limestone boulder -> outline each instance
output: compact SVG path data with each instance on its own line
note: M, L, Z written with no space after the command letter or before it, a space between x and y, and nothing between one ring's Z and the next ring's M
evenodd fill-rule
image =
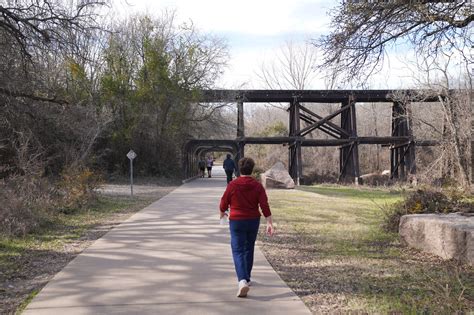
M402 243L411 247L440 256L445 259L452 259L452 258L466 262L471 265L474 265L474 216L463 215L459 214L417 214L401 216L399 231L400 238Z
M295 188L295 184L293 180L289 174L285 166L282 162L277 162L271 168L261 175L261 181L263 186L267 188L272 188L291 189Z

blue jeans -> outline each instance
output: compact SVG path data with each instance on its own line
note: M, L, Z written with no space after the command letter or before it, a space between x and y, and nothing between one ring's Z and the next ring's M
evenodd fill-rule
M242 220L230 220L229 225L231 237L231 245L234 263L238 281L245 280L249 281L251 277L251 273L253 265L254 255L254 248L259 228L260 218L256 219Z

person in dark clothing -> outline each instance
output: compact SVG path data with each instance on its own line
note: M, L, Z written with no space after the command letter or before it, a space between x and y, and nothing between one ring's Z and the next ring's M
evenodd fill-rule
M227 184L232 181L233 175L234 172L236 168L234 160L233 161L230 154L227 154L226 159L225 161L224 159L223 167L226 173L227 177Z
M200 173L200 177L203 178L205 173L206 162L201 158L199 162L198 161L198 165Z

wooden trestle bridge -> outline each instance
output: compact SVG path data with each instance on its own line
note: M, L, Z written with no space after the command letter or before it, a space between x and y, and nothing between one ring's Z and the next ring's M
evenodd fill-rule
M419 97L426 94L416 90L256 90L204 90L202 94L202 102L215 103L235 103L237 107L237 138L225 140L205 139L191 139L184 146L183 159L184 175L185 179L198 175L197 162L209 152L231 152L236 161L244 156L245 144L287 144L289 149L289 158L288 163L289 173L298 185L303 172L301 147L317 147L334 146L339 147L340 152L339 165L339 182L358 182L360 174L359 169L359 144L375 144L389 146L391 153L391 179L406 180L410 174L416 174L415 151L415 146L429 146L436 145L437 141L415 139L411 126L410 116L406 106L411 102L439 102L438 97ZM287 137L246 137L244 122L244 103L288 103L289 123L289 133ZM369 102L374 103L392 103L391 130L391 136L379 137L359 137L357 133L356 104ZM324 117L307 108L307 103L315 103L324 104L333 103L340 104L340 108L334 112ZM330 139L309 139L304 137L317 129L321 130L332 138ZM340 114L340 125L331 121ZM397 98L403 94L403 101Z

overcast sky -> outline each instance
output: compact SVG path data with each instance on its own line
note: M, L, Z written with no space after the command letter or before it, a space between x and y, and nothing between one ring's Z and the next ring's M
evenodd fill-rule
M212 0L125 0L129 5L122 4L119 9L126 14L145 12L158 15L165 9L175 9L180 21L192 20L196 27L203 32L213 34L225 38L228 44L231 59L228 67L223 77L218 83L218 87L227 88L267 88L257 76L263 62L271 63L279 49L288 41L295 43L302 43L318 37L329 32L329 19L328 12L340 1L334 0L244 0L238 1ZM399 88L407 85L406 67L402 62L406 57L402 54L400 58L392 57L386 66L386 70L374 77L371 83L371 88ZM323 81L316 78L308 88L320 89L325 88Z

